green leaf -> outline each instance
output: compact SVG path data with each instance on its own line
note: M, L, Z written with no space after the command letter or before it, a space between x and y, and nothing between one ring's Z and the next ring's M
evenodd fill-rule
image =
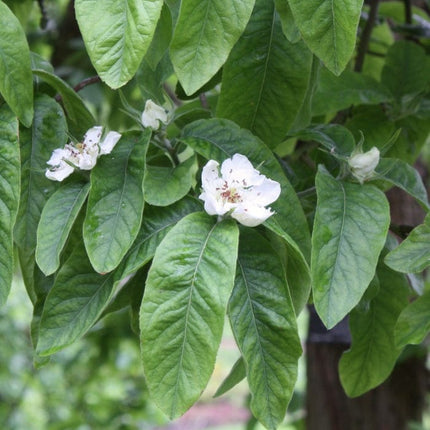
M385 259L385 263L394 270L404 273L418 273L430 266L430 215L427 215L423 224L417 226L401 244L387 255Z
M302 41L295 44L290 43L283 34L279 17L275 10L274 4L265 0L257 0L253 14L245 31L232 51L224 67L221 92L217 108L217 116L232 120L242 127L247 128L262 139L271 149L281 142L298 113L305 97L310 75L313 56Z
M14 272L13 229L15 223L18 210L20 191L20 160L18 122L15 116L7 106L4 105L0 107L0 206L0 307L6 302L10 289Z
M188 192L192 186L197 168L195 157L190 157L189 159L175 167L147 166L147 170L144 181L145 187L145 201L150 204L156 206L167 206L183 198Z
M340 111L353 105L355 106L364 104L369 105L377 104L389 101L392 97L389 91L382 85L374 79L361 73L345 70L340 76L336 77L326 69L322 68L320 72L318 87L313 100L312 111L313 115L323 115Z
M15 114L27 128L31 125L33 117L33 80L31 70L30 57L30 53L25 34L20 22L6 5L0 1L0 92L3 97Z
M357 31L363 0L309 0L305 2L301 0L289 0L289 4L294 16L295 22L299 29L303 39L311 50L321 59L329 70L336 75L340 75L346 66L354 52Z
M104 276L94 272L94 271L82 245L75 248L70 257L62 267L56 277L55 282L46 299L40 323L39 336L36 352L42 356L50 355L71 344L83 335L95 323L112 296L114 289L113 275L109 274Z
M278 181L281 186L281 194L277 201L272 204L271 208L276 212L274 216L282 229L297 242L306 258L310 253L310 246L309 231L306 219L298 197L272 152L258 138L248 131L240 128L231 121L220 119L213 119L209 120L198 120L186 126L183 131L181 140L190 146L198 153L207 159L213 159L221 162L239 152L248 157L255 167L259 166L258 170L269 178Z
M321 165L316 177L317 203L312 240L311 272L312 276L314 303L319 316L327 328L332 328L359 302L374 275L379 254L384 245L390 221L389 205L383 192L369 184L362 185L335 180Z
M184 413L199 397L206 386L214 367L217 352L221 338L228 299L233 286L238 242L238 227L233 220L225 220L218 223L211 217L204 213L195 213L187 216L172 228L157 249L148 277L142 303L140 320L142 357L146 379L152 400L172 419Z
M387 182L404 190L417 200L426 210L430 209L426 190L421 177L417 170L402 160L396 159L382 158L374 172L378 174L377 178L380 178Z
M163 4L163 0L106 0L102 2L94 0L76 0L75 4L76 16L87 50L93 65L103 81L112 88L119 88L128 82L135 74L152 40Z
M141 267L152 259L158 246L171 228L184 217L189 214L194 212L201 211L202 207L201 203L195 199L190 197L186 197L170 206L161 208L158 207L146 206L141 227L137 237L130 249L127 253L117 272L121 274L119 280L135 272Z
M229 304L229 316L234 335L246 365L248 383L252 394L251 409L255 417L268 429L276 429L285 416L287 405L292 395L297 375L297 363L302 351L297 330L295 315L282 265L276 253L267 241L253 229L244 229L241 231L237 271L234 288Z
M62 109L54 100L46 96L37 96L35 100L33 125L31 129L20 129L21 157L22 168L21 175L21 193L19 210L14 232L14 240L21 248L25 248L32 252L36 246L36 235L37 227L44 204L57 187L57 183L46 178L45 171L48 166L46 162L50 159L53 149L64 147L67 141L67 126Z
M379 289L377 295L369 301L364 297L359 305L351 312L349 322L352 338L352 348L342 355L339 364L339 374L342 385L347 395L351 397L356 397L375 387L384 381L391 372L401 351L395 344L394 333L395 324L400 313L408 302L408 283L405 276L392 271L383 264L378 264L377 277L379 281Z
M282 28L284 34L291 43L295 43L299 41L301 37L299 30L295 24L291 9L289 5L288 0L275 0L275 6L281 20Z
M242 33L251 15L255 0L182 0L179 16L170 49L170 55L177 75L186 93L191 94L197 90L214 76L218 70L225 62L232 48Z
M401 313L397 321L395 329L395 338L397 347L401 348L408 344L420 344L425 338L430 330L430 292L426 291L422 296L417 298L414 302L410 303Z
M52 73L39 69L33 69L33 73L41 78L56 90L61 96L63 105L68 116L73 125L73 132L77 135L83 135L90 128L94 125L95 121L94 117L88 110L80 96L64 81Z
M95 270L100 273L106 273L116 268L134 241L139 231L144 206L143 191L143 181L145 169L146 155L151 133L148 128L144 133L133 132L125 133L109 155L101 157L91 174L91 185L86 216L83 228L84 243L90 260Z
M213 397L215 398L220 396L227 392L243 380L246 376L246 370L245 363L242 356L235 363L230 372L221 384L215 393Z
M43 209L37 230L36 261L43 273L47 276L55 272L58 268L60 264L60 254L63 249L76 218L86 199L89 189L89 183L71 182L58 189L49 199Z

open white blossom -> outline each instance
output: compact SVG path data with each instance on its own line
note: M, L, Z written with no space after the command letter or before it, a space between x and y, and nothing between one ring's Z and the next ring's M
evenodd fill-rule
M245 155L236 154L231 158L225 160L221 166L221 173L219 169L219 163L211 159L204 167L202 173L202 185L203 191L199 197L204 201L204 208L208 214L222 216L227 214L245 226L253 227L262 223L274 213L271 209L265 207L273 202L279 197L281 190L280 184L268 178L255 169Z
M158 130L160 126L160 121L165 124L167 123L168 119L167 114L163 107L158 105L150 99L146 101L144 110L141 117L141 121L144 127L148 127L154 130Z
M365 180L369 179L374 175L374 171L379 162L380 157L380 153L377 147L373 147L372 149L364 153L357 153L349 158L348 163L350 167L352 174L362 185Z
M55 149L47 163L51 167L47 169L45 174L48 179L59 181L63 180L71 174L77 168L84 170L90 170L97 164L97 159L100 155L109 154L112 150L122 135L116 132L109 132L103 141L101 141L103 127L99 126L95 126L88 130L84 137L83 142L74 144L66 144L64 148L59 148Z

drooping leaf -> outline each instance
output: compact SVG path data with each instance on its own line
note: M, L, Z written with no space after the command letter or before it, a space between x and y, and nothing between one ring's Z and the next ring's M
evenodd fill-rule
M181 140L190 146L198 153L207 159L213 159L221 162L237 153L247 156L257 169L269 178L278 181L281 186L281 195L270 207L276 212L274 216L280 225L296 242L307 259L310 253L310 242L308 225L302 208L295 192L285 175L281 167L271 151L255 136L247 130L242 129L231 121L220 119L212 119L210 120L198 120L186 126L183 131Z
M110 154L101 157L91 174L91 185L86 216L83 228L84 243L90 260L95 270L100 273L106 273L117 267L138 234L142 218L144 204L143 193L143 181L145 169L146 152L148 147L151 132L149 128L142 133L133 131L123 135Z
M297 361L302 352L297 330L295 314L282 265L276 253L265 239L253 229L243 229L241 232L237 270L234 289L229 304L229 316L234 335L245 362L248 382L252 396L251 409L255 417L269 429L276 429L284 417L288 403L292 395L297 375Z
M24 125L28 127L31 125L33 117L33 80L31 71L29 46L23 28L18 20L5 3L0 1L0 93L4 98L12 110Z
M404 275L395 272L386 267L382 262L377 267L377 278L380 284L376 296L370 299L366 298L367 292L359 305L351 312L349 322L352 338L352 346L350 350L343 354L339 363L339 374L342 385L348 396L355 397L360 395L382 383L390 374L402 349L395 345L394 330L398 316L408 303L408 283Z
M182 0L180 12L170 49L170 55L177 75L186 93L191 94L197 90L211 78L225 62L231 50L243 31L251 15L255 0L231 0L227 2L223 0Z
M245 31L232 51L224 67L221 93L217 107L217 116L232 120L242 127L246 128L261 138L271 149L281 142L297 115L303 102L308 85L312 62L312 55L303 42L293 44L287 40L282 31L280 20L273 3L265 0L257 0L253 14Z
M12 111L6 105L0 106L0 307L5 303L8 296L11 285L14 272L13 230L18 210L20 194L20 156L18 132L18 122Z
M151 397L160 408L171 418L177 417L185 412L199 397L206 386L214 367L216 355L221 338L227 303L233 286L238 242L238 228L233 220L216 221L205 213L195 213L187 216L172 228L158 247L148 277L141 309L140 323L142 356L145 375Z
M145 201L151 205L160 206L167 206L179 200L185 196L191 188L197 168L195 157L190 157L188 160L174 167L147 166L147 171L145 177Z
M421 271L430 266L430 215L427 215L423 224L417 226L401 244L387 255L385 259L385 263L394 270L404 273L416 273Z
M363 0L311 0L304 2L300 0L289 0L289 4L294 16L295 22L299 29L303 39L311 50L321 59L329 70L337 76L344 70L352 55L355 47L357 31Z
M86 199L89 189L89 183L75 182L70 182L56 191L49 199L43 209L37 231L36 261L39 267L42 271L47 276L55 272L58 268L60 264L60 254L67 240L69 234L79 212Z
M295 43L299 41L301 37L299 30L295 24L291 9L289 5L288 0L275 0L275 6L281 20L282 28L284 34L291 43Z
M128 82L135 74L151 42L163 4L163 0L106 0L102 2L95 0L77 0L75 3L76 17L91 61L101 78L112 88L119 88Z
M378 175L377 177L382 179L404 190L417 200L426 210L430 209L427 193L420 174L410 165L402 160L396 159L382 158L375 170Z
M40 323L39 336L36 351L39 355L44 356L52 354L69 345L85 334L88 329L95 323L112 296L114 289L113 274L101 275L94 271L82 245L77 247L66 262L61 268L55 279L55 282L46 299Z
M14 239L20 247L33 251L36 246L36 235L37 227L44 204L57 187L57 183L45 178L45 171L48 166L46 163L49 159L53 150L64 146L67 141L67 126L62 109L54 100L46 96L36 96L35 101L33 123L31 129L20 128L21 156L22 169L21 174L21 193L19 210L14 233Z
M215 393L213 397L218 397L222 395L231 389L243 380L246 376L246 370L245 363L242 356L235 363L232 368L230 372L221 384Z
M317 203L312 240L311 268L314 303L319 316L327 328L332 328L359 302L374 275L379 254L384 245L390 221L389 205L383 192L369 184L360 185L336 180L321 165L316 177Z

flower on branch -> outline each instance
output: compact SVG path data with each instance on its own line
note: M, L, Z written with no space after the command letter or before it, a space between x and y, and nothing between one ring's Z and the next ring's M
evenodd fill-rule
M273 202L279 197L281 190L280 184L268 178L255 169L245 155L236 154L231 158L226 160L222 163L220 172L218 161L210 160L204 167L202 173L202 184L203 192L198 197L204 201L204 208L208 214L221 216L229 215L245 226L253 227L262 223L274 213L271 209L265 207Z
M373 147L372 149L364 153L360 152L352 155L348 161L349 166L353 175L361 184L365 181L373 177L375 169L379 162L380 157L380 153L377 147Z
M45 174L48 179L59 181L63 180L71 174L77 168L84 170L90 170L96 165L97 159L100 155L109 154L113 149L120 138L121 134L114 131L109 132L105 138L101 140L103 127L99 126L95 126L88 130L85 135L82 143L74 143L66 144L64 148L59 148L55 149L47 163L51 167L47 169Z
M150 99L146 101L144 110L141 117L141 121L144 127L148 127L154 130L158 130L160 126L160 121L165 124L167 123L168 119L167 114L163 107L158 105Z

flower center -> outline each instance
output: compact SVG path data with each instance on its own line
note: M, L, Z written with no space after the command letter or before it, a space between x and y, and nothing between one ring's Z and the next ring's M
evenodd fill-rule
M224 202L234 203L243 202L242 197L239 193L237 189L229 186L227 182L228 181L225 181L221 189L217 189L221 191L220 195Z

